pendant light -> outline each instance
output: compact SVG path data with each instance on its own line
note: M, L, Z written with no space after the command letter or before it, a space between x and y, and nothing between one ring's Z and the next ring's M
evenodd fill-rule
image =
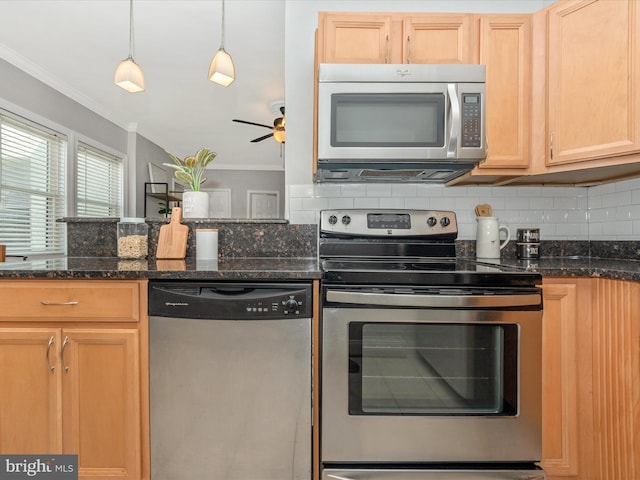
M222 0L222 15L221 38L221 45L212 60L209 68L208 77L210 81L214 82L226 87L230 85L235 79L235 70L232 58L224 49L225 27L225 2Z
M131 93L141 92L145 90L145 84L143 72L139 66L133 59L133 45L134 47L133 33L134 29L133 24L133 0L130 0L130 21L129 44L129 56L117 66L114 76L114 83L125 90Z

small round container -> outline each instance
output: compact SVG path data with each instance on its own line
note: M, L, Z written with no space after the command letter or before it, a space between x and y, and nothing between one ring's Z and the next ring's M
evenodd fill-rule
M145 222L144 218L121 218L117 225L117 254L119 258L128 259L143 259L147 257L148 253L148 226Z
M540 243L516 243L516 257L519 259L538 259L540 255Z
M540 228L517 228L517 236L516 241L519 243L540 243Z

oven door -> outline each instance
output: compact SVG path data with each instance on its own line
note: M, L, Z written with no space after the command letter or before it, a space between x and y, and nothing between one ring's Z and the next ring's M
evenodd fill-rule
M324 290L322 349L321 459L325 463L517 462L534 462L541 458L541 294L534 289L522 294L494 295L487 291L470 294L435 294L427 288L373 289L328 286Z

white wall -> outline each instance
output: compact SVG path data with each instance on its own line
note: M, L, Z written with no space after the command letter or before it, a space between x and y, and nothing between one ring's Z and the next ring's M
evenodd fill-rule
M640 180L633 180L595 187L450 187L423 185L366 185L352 184L338 185L312 184L312 151L314 42L318 11L390 11L496 13L526 13L538 10L554 2L549 0L448 1L432 0L403 1L361 0L317 0L313 2L286 0L285 67L287 114L287 134L285 178L288 199L286 215L292 223L317 223L319 209L326 208L426 208L455 211L460 225L460 239L471 239L475 237L474 206L478 203L491 203L500 221L513 229L525 226L540 228L543 239L586 240L640 240Z

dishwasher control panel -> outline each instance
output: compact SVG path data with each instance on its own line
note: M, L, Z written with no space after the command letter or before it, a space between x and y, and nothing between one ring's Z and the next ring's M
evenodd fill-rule
M244 320L302 318L312 318L312 288L310 283L245 283L213 282L172 282L154 281L149 283L149 316L220 320Z

